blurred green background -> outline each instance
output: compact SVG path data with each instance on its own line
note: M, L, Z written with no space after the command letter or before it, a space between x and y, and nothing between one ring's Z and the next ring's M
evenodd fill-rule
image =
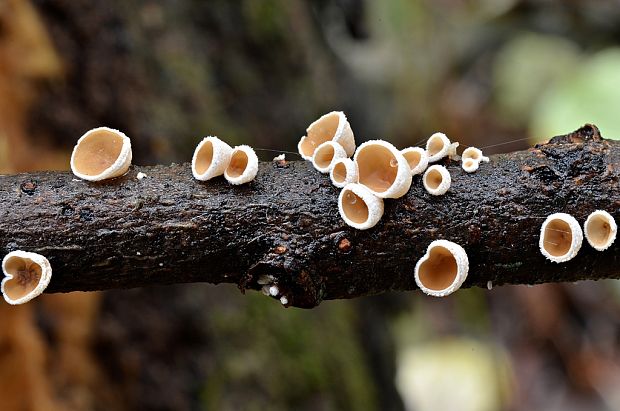
M465 0L243 0L107 0L0 0L0 173L66 168L73 143L89 128L104 125L124 130L133 140L135 164L186 162L202 136L217 135L233 144L246 143L263 150L259 156L268 161L280 150L293 151L308 124L325 112L342 109L348 116L358 141L385 138L402 147L419 144L436 130L463 144L480 146L489 154L516 150L573 130L588 122L595 123L606 138L620 138L620 3L616 0L577 1ZM253 292L243 296L233 287L196 284L136 290L45 296L23 307L0 305L0 410L6 410L458 410L620 410L620 288L616 281L463 290L442 300L416 293L394 293L348 301L331 301L314 310L284 309L275 301Z

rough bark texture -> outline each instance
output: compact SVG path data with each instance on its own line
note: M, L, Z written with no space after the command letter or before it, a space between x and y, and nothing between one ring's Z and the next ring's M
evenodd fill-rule
M245 186L232 187L223 178L201 183L193 179L189 165L135 167L125 176L99 184L77 180L69 173L49 172L3 176L0 181L0 247L4 253L21 248L46 255L53 266L53 276L48 292L113 289L188 282L235 283L243 290L261 288L257 281L262 275L271 275L291 306L312 307L327 299L349 298L393 290L414 290L413 267L431 241L443 238L459 243L467 250L471 268L465 286L542 283L619 277L620 241L601 254L585 244L576 258L564 265L547 262L538 249L539 227L548 214L562 211L574 215L581 223L595 209L605 209L620 221L620 143L602 139L594 126L587 125L575 132L529 150L494 156L474 174L465 174L456 161L447 164L454 180L447 195L435 197L425 193L418 175L406 197L386 201L385 214L379 225L368 231L357 231L345 225L337 210L338 189L331 185L328 177L315 171L309 162L261 163L257 180ZM136 177L139 170L148 175L140 181Z

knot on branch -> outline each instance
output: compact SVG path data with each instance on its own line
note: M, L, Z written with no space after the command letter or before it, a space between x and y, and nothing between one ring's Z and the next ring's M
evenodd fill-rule
M604 141L597 126L593 124L586 124L577 130L565 135L557 136L550 139L549 144L581 144L592 141L597 142Z

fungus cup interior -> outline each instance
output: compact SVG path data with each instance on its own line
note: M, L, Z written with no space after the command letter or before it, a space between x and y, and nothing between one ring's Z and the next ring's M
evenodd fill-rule
M42 275L42 268L36 263L28 258L16 257L10 257L5 264L5 271L13 277L4 284L4 291L9 298L13 300L16 300L25 296L32 292L38 284Z
M554 219L547 224L543 235L543 247L551 256L558 257L566 255L570 249L573 237L571 229L568 223L559 219Z
M343 183L345 180L347 176L347 170L345 165L343 162L339 162L334 166L333 173L333 177L335 181L339 183Z
M443 178L442 173L435 169L431 169L424 177L426 185L433 190L438 188L441 184L443 180Z
M458 272L458 268L456 260L452 253L447 249L437 245L430 250L427 260L423 262L420 266L418 274L420 281L426 288L437 291L444 290L454 283Z
M438 136L432 136L429 141L428 144L428 149L427 150L429 154L429 156L432 156L438 154L444 147L445 142L444 142L442 138Z
M463 152L463 154L462 156L466 159L478 160L480 156L480 154L477 150L473 150L467 149Z
M367 206L363 199L350 190L346 190L343 196L342 208L347 218L357 224L361 224L367 221L369 216L369 211Z
M470 168L474 166L475 162L473 159L470 158L464 161L464 165L466 168Z
M410 150L403 153L403 154L408 163L410 168L413 169L420 163L421 159L421 154L419 151L415 150Z
M338 113L331 113L318 120L308 129L306 137L300 146L302 154L306 156L312 156L316 148L321 144L332 139L335 135L336 131L338 127L340 118Z
M205 141L201 146L197 154L195 164L195 169L198 174L204 174L208 170L212 163L214 150L212 141Z
M329 166L335 154L334 147L329 144L324 146L323 146L317 150L314 154L315 161L318 166L322 168L325 168Z
M246 169L248 165L248 157L246 153L242 150L238 150L233 153L230 162L226 171L227 175L234 178L238 177L242 175Z
M600 247L604 247L609 241L612 231L611 226L608 221L604 216L600 215L594 215L587 224L586 231L589 239L595 246Z
M79 143L74 155L74 164L77 170L84 175L95 176L100 174L113 165L118 158L122 150L123 144L123 138L117 134L107 130L98 130L91 133Z
M374 191L379 193L384 192L390 188L396 179L398 168L397 159L388 148L377 145L368 145L358 152L356 159L359 169L359 183L364 185Z

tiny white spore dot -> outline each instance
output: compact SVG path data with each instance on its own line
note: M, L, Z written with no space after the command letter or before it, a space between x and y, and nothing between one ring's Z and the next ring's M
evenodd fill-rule
M140 171L137 175L137 179L140 180L141 180L146 177L148 176L145 173L141 172Z
M288 304L288 300L287 297L283 296L280 299L281 304L284 305Z
M273 285L269 287L269 294L274 297L275 297L279 294L279 290L277 286Z

